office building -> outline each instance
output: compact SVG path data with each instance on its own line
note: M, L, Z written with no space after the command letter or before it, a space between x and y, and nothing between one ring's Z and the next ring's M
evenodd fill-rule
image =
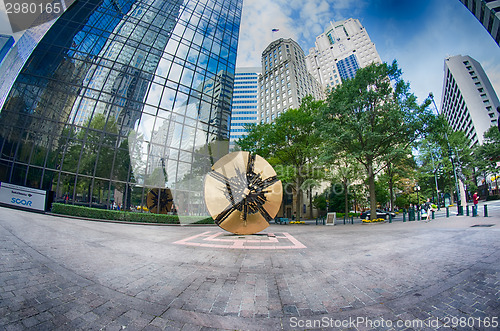
M240 68L236 68L233 93L231 119L230 148L234 148L237 140L246 136L247 134L247 126L257 124L258 90L258 79L262 69L258 67L242 67Z
M3 84L0 96L0 181L54 191L56 200L76 204L105 207L114 202L127 209L133 206L144 206L150 188L171 188L178 212L191 213L190 203L200 207L202 177L219 156L228 152L230 108L242 5L242 0L83 0L73 2L60 18L28 30L8 55L0 69Z
M0 64L10 50L13 45L15 41L13 37L12 36L4 35L0 35Z
M298 44L294 40L281 38L272 42L262 53L262 74L259 79L259 95L258 118L259 122L264 123L268 123L272 122L284 111L291 108L299 108L302 98L309 95L317 99L321 99L325 97L321 87L311 74L307 71L304 52Z
M479 21L485 28L489 33L495 41L500 47L500 0L460 0L465 6Z
M484 133L492 126L497 124L499 115L496 110L500 103L497 95L480 63L469 56L456 55L445 59L444 64L444 78L441 105L441 111L454 131L463 131L470 140L472 146L478 144L482 144Z
M342 80L353 78L357 70L367 66L372 63L380 63L382 62L374 44L365 29L357 19L350 18L344 21L334 22L330 22L323 33L316 38L315 47L311 48L306 58L307 69L322 86L326 90L342 83Z

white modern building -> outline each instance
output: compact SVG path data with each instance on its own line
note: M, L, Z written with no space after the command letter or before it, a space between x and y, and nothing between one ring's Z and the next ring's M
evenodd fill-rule
M382 62L374 44L365 29L357 19L350 18L346 20L337 22L331 21L322 34L316 37L315 47L311 48L306 58L307 69L322 86L326 90L342 83L342 79L346 79L353 78L357 70L367 66L372 63L380 63Z
M500 45L500 0L460 0L471 12L480 22L490 34L496 43Z
M444 62L444 75L443 90L441 104L441 110L450 125L454 131L463 131L471 141L471 146L478 144L482 144L484 133L492 126L497 126L499 113L495 110L500 104L498 97L494 89L480 63L469 56L456 55L446 58Z
M250 125L255 125L257 121L258 95L258 82L261 71L261 67L243 67L239 68L236 68L233 92L230 131L230 148L234 148L237 140L246 136L247 132L246 126Z
M260 123L268 123L272 122L284 111L291 108L299 108L302 98L310 95L317 99L324 99L324 94L320 85L308 71L305 62L305 55L301 47L294 40L281 38L272 42L262 53L262 74L259 80L259 108L258 116Z

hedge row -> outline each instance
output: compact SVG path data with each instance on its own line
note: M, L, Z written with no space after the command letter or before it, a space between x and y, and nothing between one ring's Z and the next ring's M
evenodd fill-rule
M51 213L57 214L97 219L121 221L134 222L154 223L171 224L180 224L178 215L168 215L148 213L132 212L100 209L81 206L77 206L68 204L52 203ZM198 218L193 217L193 224L215 224L211 217L198 221L194 221ZM183 217L183 223L191 223L189 217Z
M486 197L486 201L500 200L500 195L490 195Z
M361 213L355 213L349 212L348 215L348 217L359 217ZM339 218L343 218L345 214L345 213L338 212L337 214L336 212L336 217Z

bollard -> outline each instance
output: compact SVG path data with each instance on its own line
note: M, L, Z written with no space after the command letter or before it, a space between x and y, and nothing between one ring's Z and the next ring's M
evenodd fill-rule
M351 224L354 224L354 216L351 216Z
M421 221L421 212L417 207L417 221Z
M446 217L449 218L449 207L446 207Z
M488 217L488 213L487 206L485 203L484 208L484 217Z
M406 222L406 211L404 208L403 213L403 222Z
M344 226L346 223L346 217L345 213L343 218Z
M392 223L392 215L389 211L389 223Z
M459 216L463 216L463 207L461 204L458 209L458 214Z
M477 217L478 215L477 205L473 205L472 210L472 215L473 217Z
M436 219L435 218L435 212L436 211L432 210L432 220Z
M466 216L469 216L469 207L467 204L466 209ZM474 208L473 210L473 217L474 215Z

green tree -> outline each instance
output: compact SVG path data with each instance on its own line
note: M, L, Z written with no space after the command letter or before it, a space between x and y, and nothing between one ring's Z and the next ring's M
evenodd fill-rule
M474 157L477 162L478 169L480 173L482 173L485 178L489 174L497 175L498 173L497 164L500 160L500 132L497 127L492 126L485 132L484 136L483 145L477 145L474 149Z
M360 179L360 175L361 167L358 161L354 158L347 154L329 155L328 154L322 158L327 162L330 162L332 169L331 173L333 174L332 177L333 182L341 184L343 190L341 190L344 200L343 212L348 216L349 210L349 199L351 198L349 194L350 193L351 185L358 179Z
M375 190L376 194L375 195L377 199L377 203L381 205L381 206L385 206L389 201L390 200L388 183L386 174L385 176L380 176L378 180L375 181Z
M385 64L375 64L359 69L353 79L344 81L342 85L333 90L328 97L327 103L323 110L321 121L321 132L325 140L325 152L335 154L341 151L349 154L363 165L367 174L370 200L371 217L374 218L377 203L375 183L375 175L383 169L387 162L393 162L393 158L388 157L395 148L404 149L420 137L427 130L427 124L432 116L427 109L428 100L422 105L418 105L415 97L409 90L409 84L402 80L402 74L395 61L391 65Z
M463 132L459 131L454 132L446 120L443 116L438 116L433 121L432 128L426 138L419 142L418 147L419 153L418 158L419 164L418 181L424 195L435 196L436 184L435 171L438 182L438 186L441 191L445 191L450 193L452 197L457 185L455 179L454 166L457 174L457 180L461 180L469 187L477 185L473 179L473 170L477 165L476 159L473 155L470 146L470 141Z
M301 210L303 190L308 188L303 185L321 177L324 173L316 168L318 158L321 152L320 148L322 141L315 123L319 109L323 106L323 101L316 101L311 96L303 99L299 109L290 109L281 114L273 123L261 124L251 127L248 135L237 142L242 150L258 154L267 159L275 168L279 178L286 184L290 184L296 196L296 204L295 209L299 220L301 217Z
M402 146L396 146L386 157L387 161L385 166L384 173L381 177L388 183L388 201L390 206L390 210L394 210L395 202L395 189L404 190L404 181L407 177L413 175L416 165L410 148L399 148Z

